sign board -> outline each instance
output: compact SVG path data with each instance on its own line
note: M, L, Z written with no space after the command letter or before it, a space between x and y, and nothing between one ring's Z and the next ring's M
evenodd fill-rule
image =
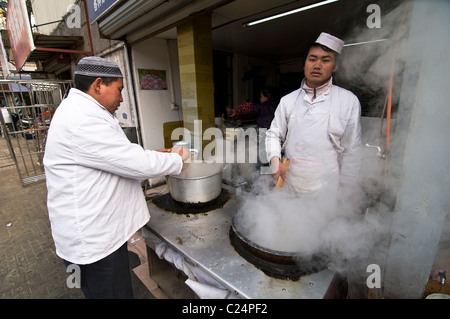
M29 22L27 9L25 0L9 0L7 16L7 29L11 47L17 71L20 71L31 53L35 48L30 24Z
M109 9L118 2L121 0L86 0L89 18L89 20L91 24L95 21Z
M5 50L2 37L0 32L0 42L1 48L0 55L1 55L0 59L0 63L2 71L2 75L5 80L7 77L10 73L9 67L7 59L7 55Z

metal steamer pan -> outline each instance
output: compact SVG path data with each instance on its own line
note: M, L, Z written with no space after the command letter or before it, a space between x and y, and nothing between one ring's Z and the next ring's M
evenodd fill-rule
M197 204L206 203L215 199L221 194L222 188L222 178L223 164L202 162L200 163L195 163L185 164L185 167L179 175L173 175L167 176L167 182L170 194L175 201L188 204Z
M264 272L266 275L281 279L289 279L294 281L298 280L301 276L317 272L327 268L328 262L325 254L319 253L313 255L302 252L293 252L273 250L262 246L252 241L239 231L239 228L236 224L236 215L232 219L232 223L229 234L231 243L238 253L248 261Z

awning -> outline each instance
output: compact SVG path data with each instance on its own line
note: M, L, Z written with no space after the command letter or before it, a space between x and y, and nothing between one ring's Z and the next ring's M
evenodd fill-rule
M75 50L81 46L84 42L84 38L81 36L61 36L53 35L33 34L34 43L36 47L55 49ZM34 50L26 61L31 62L39 62L43 65L44 71L51 73L58 69L58 64L60 67L70 64L70 57L68 53L54 52L50 51ZM2 34L2 37L5 49L9 55L10 43L9 38L6 30L1 30ZM8 60L12 60L12 57L8 57ZM51 65L51 70L49 69Z
M207 12L233 1L234 0L204 0L200 1L186 0L169 1L163 0L132 0L115 5L113 10L98 19L98 24L100 32L103 36L109 39L125 39L128 43L132 44L153 36L174 27L181 22L193 17L193 16Z

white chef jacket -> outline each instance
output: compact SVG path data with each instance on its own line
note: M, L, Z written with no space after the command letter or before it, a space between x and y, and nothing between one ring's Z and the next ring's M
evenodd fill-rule
M275 156L281 158L281 153L286 149L301 148L301 146L293 144L299 141L306 140L313 144L316 139L321 143L329 141L331 147L335 150L339 168L338 174L341 182L355 181L359 173L360 163L361 131L360 123L361 107L358 99L352 92L332 84L321 96L312 101L304 89L300 88L283 97L280 101L270 128L267 132L266 141L267 157L269 161ZM325 115L326 121L322 121L323 125L328 125L325 129L326 135L314 136L315 129L307 131L312 136L305 136L302 132L302 128L289 129L289 125L309 116L313 117L318 115ZM303 150L312 154L305 161L312 163L315 159L329 157L328 154L320 154L314 153L309 150ZM307 182L303 179L302 183Z
M147 223L150 217L146 201L141 186L140 180L164 175L179 174L182 168L182 161L180 155L146 150L128 140L115 117L93 98L79 90L72 88L67 98L60 104L53 117L48 134L44 158L44 162L48 194L47 203L53 238L58 256L70 262L78 264L90 264L107 256L119 248L138 230Z

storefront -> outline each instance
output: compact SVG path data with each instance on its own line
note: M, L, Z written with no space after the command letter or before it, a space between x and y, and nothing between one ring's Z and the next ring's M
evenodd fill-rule
M183 121L191 131L193 118L200 119L214 126L214 119L227 114L226 108L235 106L245 101L258 101L260 89L265 86L276 87L281 96L297 88L302 78L303 59L308 47L323 30L344 39L348 45L341 59L342 63L335 79L342 86L355 90L363 105L363 115L376 116L380 114L387 89L385 82L389 72L390 54L381 62L384 74L374 74L374 78L361 85L361 75L371 71L373 58L366 53L385 52L392 49L386 40L398 27L401 11L394 2L384 1L373 11L369 10L370 1L339 1L335 2L325 1L321 6L309 8L309 1L285 1L173 1L138 1L116 2L97 19L100 34L107 38L124 40L130 51L130 69L135 90L144 146L151 148L164 147L164 132L162 124ZM298 9L305 7L303 11L248 27L249 22ZM389 27L377 28L372 25L382 15L384 24L390 23ZM151 88L140 81L161 82L155 87ZM353 64L356 55L358 68ZM179 38L184 35L183 45Z
M322 31L341 37L346 44L338 62L338 69L334 77L335 83L354 92L361 101L362 108L363 144L371 146L364 149L364 172L371 178L382 178L383 187L395 185L395 191L382 198L387 207L398 212L392 222L394 228L402 229L402 238L408 237L408 242L398 241L386 251L385 296L394 298L398 296L417 297L429 271L429 260L434 258L442 227L440 222L445 218L449 200L442 200L439 191L427 199L427 211L430 241L423 243L414 227L414 221L423 221L423 209L408 216L406 212L412 208L412 203L425 196L403 183L403 173L417 176L412 166L402 164L406 162L415 163L419 150L407 148L409 138L418 134L416 127L410 122L417 110L409 108L419 101L413 98L426 90L418 76L431 77L431 73L417 68L423 61L421 56L407 53L422 50L423 33L410 30L428 30L433 34L445 29L443 15L433 20L423 1L322 1L320 6L311 6L319 2L282 0L190 1L117 1L97 20L100 33L108 39L124 40L128 49L130 73L136 98L136 106L143 146L152 150L171 146L171 130L181 125L192 131L196 120L203 120L203 129L220 124L220 119L227 116L227 107L233 107L246 100L255 101L263 85L277 87L281 96L298 88L303 77L303 61L308 47ZM415 265L409 279L399 284L394 280L399 272L397 263ZM264 18L273 17L294 10L295 13L253 25L248 23ZM169 235L159 234L171 245L176 245L179 235L167 240ZM428 252L410 253L419 242ZM440 174L426 171L424 179L431 180ZM390 129L400 122L406 131L401 131L398 125L395 137ZM421 117L423 126L432 125L425 117ZM442 135L436 133L432 139L442 141ZM432 162L446 160L442 155ZM432 25L426 25L427 20L437 21ZM227 288L232 289L232 285L222 282ZM438 113L444 109L437 103ZM387 158L400 160L386 162ZM389 138L394 140L389 146ZM329 286L333 276L329 276Z

